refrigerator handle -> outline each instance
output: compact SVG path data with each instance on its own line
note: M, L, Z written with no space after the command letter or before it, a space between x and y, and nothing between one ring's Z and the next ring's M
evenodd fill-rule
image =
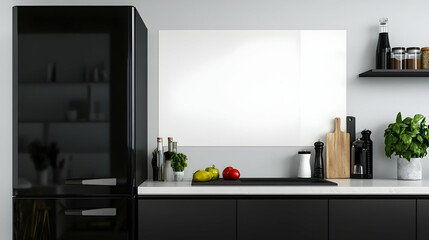
M91 185L110 186L115 186L117 185L117 181L116 178L101 178L97 179L66 179L65 182L66 185Z
M90 209L84 210L70 209L66 209L65 211L65 215L68 216L116 216L116 208L101 208L97 209Z

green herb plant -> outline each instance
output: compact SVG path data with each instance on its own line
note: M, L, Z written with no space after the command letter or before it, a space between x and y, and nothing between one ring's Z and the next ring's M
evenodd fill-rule
M185 167L187 167L187 162L186 164L187 158L187 157L185 154L181 153L174 153L171 158L171 166L174 172L180 172L184 171Z
M416 114L413 118L409 117L402 119L401 112L399 112L396 118L396 122L389 124L384 134L385 140L385 152L386 156L390 158L394 153L398 156L406 159L409 161L413 158L421 158L427 155L427 150L429 146L429 142L428 127L426 124L426 117L420 114Z

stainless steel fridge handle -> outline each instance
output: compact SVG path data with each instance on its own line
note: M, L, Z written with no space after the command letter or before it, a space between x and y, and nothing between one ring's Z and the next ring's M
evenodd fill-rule
M90 209L84 210L70 209L66 209L65 211L65 215L70 216L116 216L116 208L101 208L97 209Z
M98 179L69 179L65 180L65 184L70 185L91 185L110 186L115 186L117 185L117 181L116 178L100 178Z

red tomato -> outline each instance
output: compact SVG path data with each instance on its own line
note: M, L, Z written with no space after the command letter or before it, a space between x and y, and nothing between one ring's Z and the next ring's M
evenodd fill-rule
M226 167L223 171L222 175L225 180L229 180L230 179L229 174L230 171L234 169L231 167Z
M229 179L234 180L235 180L239 179L240 175L240 172L236 169L231 169L233 170L229 171Z

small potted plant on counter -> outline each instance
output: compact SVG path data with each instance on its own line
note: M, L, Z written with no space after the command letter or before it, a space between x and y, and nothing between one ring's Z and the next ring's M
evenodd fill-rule
M394 153L398 157L397 168L397 177L401 180L420 180L422 176L421 158L427 155L427 149L429 146L428 126L426 124L426 118L420 114L416 114L413 118L409 117L402 119L401 113L399 112L396 118L396 122L389 125L384 134L385 138L385 153L387 157L391 157Z
M184 170L187 165L186 160L187 162L187 157L185 154L181 153L174 153L171 158L171 166L174 172L174 180L177 181L183 181L184 177Z

